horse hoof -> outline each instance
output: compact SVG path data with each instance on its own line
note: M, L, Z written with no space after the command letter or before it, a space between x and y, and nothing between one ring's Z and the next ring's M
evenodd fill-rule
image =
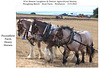
M92 61L93 60L89 60L90 64Z
M44 56L41 56L38 58L43 59L44 59Z
M63 66L66 66L66 63L63 63Z
M80 64L78 63L75 64L76 66Z
M81 61L81 63L86 63L83 61Z
M53 63L54 61L50 59L51 60L48 60L49 63Z
M40 59L44 59L44 57L40 57Z
M33 57L28 57L30 56L26 57L29 59L33 59Z
M47 62L51 62L51 58L50 60L47 60Z
M77 66L80 64L75 64Z
M92 61L88 61L91 63L92 63Z
M51 60L48 62L52 63L55 61Z
M34 57L29 55L27 58L29 59L33 59Z

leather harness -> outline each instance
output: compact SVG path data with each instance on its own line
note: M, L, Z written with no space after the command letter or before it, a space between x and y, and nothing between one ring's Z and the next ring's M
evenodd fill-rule
M81 44L80 45L84 45L83 43L81 43L82 42L82 38L81 35L78 32L74 32L73 29L70 29L68 28L71 32L70 33L70 35L66 39L68 39L68 41L66 42L63 39L60 39L60 42L62 41L63 44L66 45L66 46L70 50L70 49L68 45L71 44L73 41L75 41ZM77 34L80 36L80 40L81 40L81 42L80 42L74 39L74 36ZM59 41L58 41L59 42ZM58 45L59 46L59 45ZM58 48L59 48L59 47Z

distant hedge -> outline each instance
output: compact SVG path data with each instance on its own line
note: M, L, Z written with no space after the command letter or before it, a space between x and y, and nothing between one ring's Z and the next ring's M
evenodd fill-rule
M30 13L33 14L37 14L34 12Z

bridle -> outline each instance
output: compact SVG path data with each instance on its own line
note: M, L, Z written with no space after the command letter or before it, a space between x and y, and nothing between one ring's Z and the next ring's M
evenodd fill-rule
M63 36L63 33L59 33L61 34L55 34L54 36L58 37L59 40L61 40Z
M32 26L32 28L30 32L32 33L30 34L34 34L38 32L39 30L39 29L36 23L33 23Z
M53 36L55 36L59 39L57 39L57 43L58 45L61 44L61 43L66 45L66 46L70 44L71 43L72 43L73 38L74 34L73 30L73 29L69 31L71 31L70 34L66 39L67 40L66 42L63 38L62 40L63 34L63 32L60 33L60 35L56 34ZM60 31L62 31L61 29ZM58 31L59 31L59 30L58 29Z
M20 29L19 27L17 31L25 30L24 29L22 22L23 21L19 21L17 24L18 27L20 24Z

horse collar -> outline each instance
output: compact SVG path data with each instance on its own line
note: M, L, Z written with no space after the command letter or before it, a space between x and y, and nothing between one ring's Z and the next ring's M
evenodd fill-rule
M50 32L51 28L51 24L47 24L43 32L43 41L46 41L49 37Z
M72 43L74 35L73 29L70 34L67 38L69 38L69 40L63 44L70 45L68 44Z

